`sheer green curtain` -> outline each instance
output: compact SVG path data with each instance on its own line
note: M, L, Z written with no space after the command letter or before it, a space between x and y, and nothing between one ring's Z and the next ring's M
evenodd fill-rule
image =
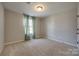
M29 16L28 15L24 15L24 23L25 35L25 40L35 39L35 17Z
M33 25L33 37L32 35L33 39L35 39L35 22L36 18L34 17L32 17Z
M30 39L29 36L29 25L28 27L29 23L29 16L28 15L24 15L24 24L25 36L25 40L29 40Z

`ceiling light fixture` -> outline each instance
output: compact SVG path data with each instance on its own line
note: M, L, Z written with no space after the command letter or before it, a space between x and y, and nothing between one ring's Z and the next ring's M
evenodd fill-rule
M42 4L38 4L34 6L35 11L40 12L45 11L46 7L46 6Z

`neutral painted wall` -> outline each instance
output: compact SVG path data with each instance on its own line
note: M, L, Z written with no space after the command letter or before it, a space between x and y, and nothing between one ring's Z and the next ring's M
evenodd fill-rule
M40 38L45 38L46 33L45 30L45 18L40 18Z
M44 18L40 17L36 17L35 24L35 29L36 39L43 38L45 37L45 31L44 28L45 30L44 26L44 24L45 26L44 21L45 23Z
M2 3L0 3L0 54L2 50L4 45L4 9L2 5Z
M22 14L8 10L5 10L5 44L8 44L20 41L23 41L24 39L24 33L23 22L23 18L24 18Z
M35 33L36 39L40 38L40 19L37 17L35 21Z
M76 16L76 8L72 9L58 13L53 15L46 18L45 20L46 24L45 22L46 30L46 38L53 40L54 40L66 43L72 45L76 46L77 41L76 30L77 23Z
M24 18L23 15L24 14L20 14L9 10L5 10L5 44L11 43L24 40L24 35L25 37L24 32L23 19ZM43 33L42 35L43 32L41 23L42 24L44 23L41 21L42 19L38 17L37 16L35 22L36 26L35 24L35 29L36 39L43 37Z

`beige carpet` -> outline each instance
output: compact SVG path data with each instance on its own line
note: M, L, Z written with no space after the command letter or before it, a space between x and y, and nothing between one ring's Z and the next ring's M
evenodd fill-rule
M22 42L14 44L8 45L4 48L2 55L5 56L66 56L73 55L72 52L72 50L75 48L73 46L65 45L67 44L57 42L52 40L44 39L34 39L36 40L25 41L27 42Z

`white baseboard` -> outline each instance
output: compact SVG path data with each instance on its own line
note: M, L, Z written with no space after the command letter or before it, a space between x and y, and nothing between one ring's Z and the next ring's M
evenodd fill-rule
M56 41L62 43L73 46L77 48L77 45L72 44L64 41L52 39L46 38L47 39ZM21 40L17 41L5 43L5 45L14 44L14 43L23 42L25 40Z
M14 44L14 43L23 42L25 40L21 40L17 41L5 43L5 45Z
M52 39L49 40L52 40L62 43L72 46L76 48L78 48L77 45L72 44L64 41ZM49 39L48 37L47 39Z

